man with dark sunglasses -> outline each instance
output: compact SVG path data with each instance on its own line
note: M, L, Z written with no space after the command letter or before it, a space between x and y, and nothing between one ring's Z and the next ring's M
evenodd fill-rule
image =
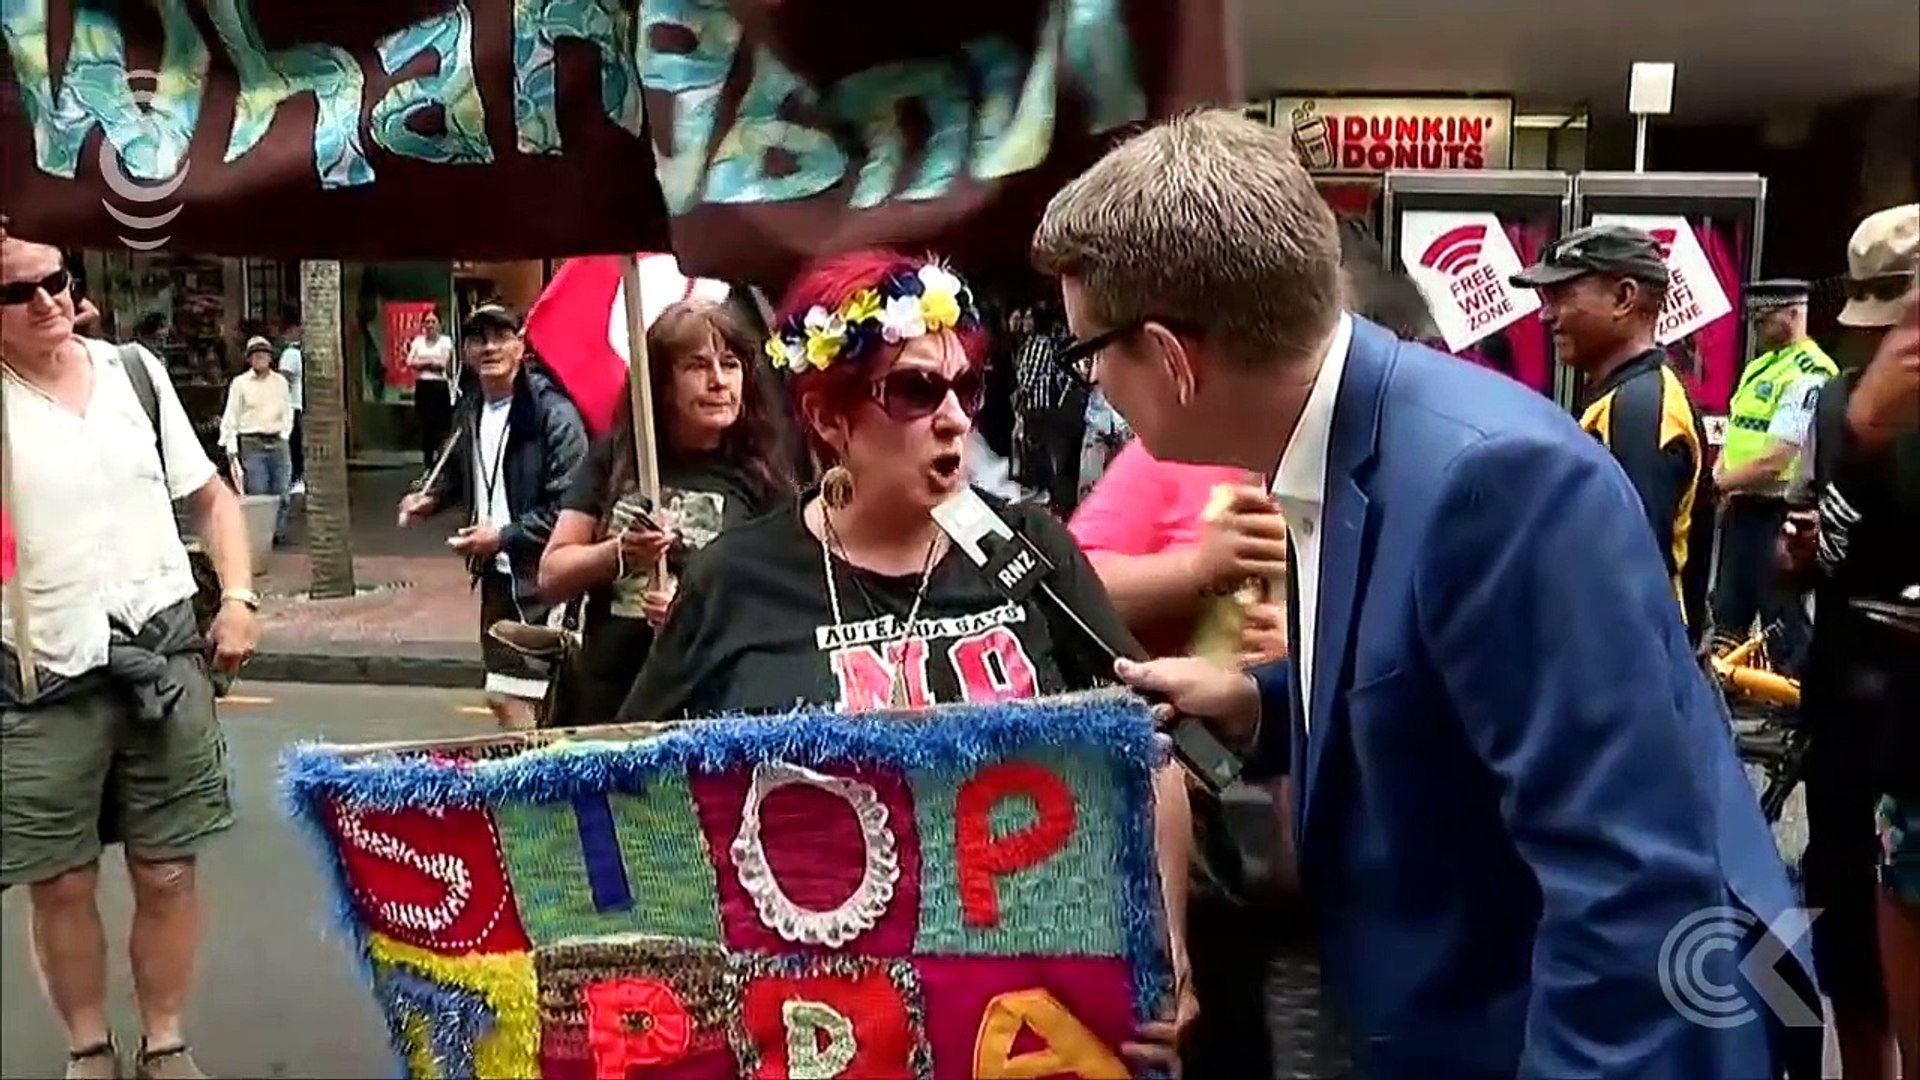
M214 665L233 673L254 649L256 603L243 516L237 498L216 475L159 361L139 345L119 346L76 335L72 280L57 249L0 235L0 361L4 361L5 503L19 558L5 589L4 653L0 655L0 731L0 886L27 885L35 960L69 1044L68 1077L117 1077L119 1057L105 1017L105 942L95 901L100 853L107 843L124 842L135 907L130 948L143 1026L136 1075L157 1078L200 1077L181 1030L196 943L195 851L232 823L225 754L193 603L197 588L173 513L175 500L191 506L224 590L210 630Z

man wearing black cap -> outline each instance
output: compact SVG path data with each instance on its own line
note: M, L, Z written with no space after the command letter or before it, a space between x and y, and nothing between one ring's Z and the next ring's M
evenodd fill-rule
M1516 286L1538 289L1543 303L1541 318L1551 331L1559 360L1583 375L1579 423L1614 454L1639 495L1665 561L1692 640L1697 644L1705 624L1706 561L1700 551L1711 530L1710 502L1705 493L1702 425L1678 377L1668 368L1664 351L1655 344L1655 329L1670 277L1656 241L1643 230L1604 224L1578 230L1546 247L1539 262L1511 278Z
M577 407L543 369L527 365L519 317L501 304L485 304L474 310L464 324L462 390L453 417L460 435L424 490L407 495L399 506L400 523L407 526L454 505L463 507L468 524L449 539L448 546L466 558L481 593L480 631L490 709L504 728L534 727L538 703L545 696L547 673L487 632L496 621L544 623L551 611L537 596L537 567L563 497L586 453L588 442Z
M1808 286L1804 281L1770 280L1747 286L1747 304L1762 352L1746 365L1729 404L1729 423L1713 475L1715 489L1726 499L1719 526L1717 567L1712 589L1712 620L1721 645L1737 644L1751 634L1756 615L1768 631L1771 659L1783 672L1798 673L1809 630L1805 611L1796 597L1773 583L1773 548L1786 514L1786 489L1807 436L1820 389L1838 370L1834 362L1806 333Z

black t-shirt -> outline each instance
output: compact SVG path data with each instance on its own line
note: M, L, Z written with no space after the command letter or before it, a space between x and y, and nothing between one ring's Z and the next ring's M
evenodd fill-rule
M1110 677L1110 663L1038 596L1019 606L1004 599L963 553L949 549L932 571L911 640L900 643L921 575L883 576L831 560L843 624L835 625L821 545L801 520L804 499L726 533L688 566L673 610L621 714L624 720L659 720L826 705L856 710L889 706L896 658L904 655L909 705L1005 700L1089 688ZM1017 506L983 495L1055 565L1051 585L1083 619L1124 654L1140 655L1097 578L1063 526L1041 509Z
M1814 439L1814 491L1820 518L1818 560L1821 576L1815 591L1815 630L1804 687L1809 714L1821 725L1865 725L1875 769L1885 790L1920 797L1920 652L1920 594L1920 455L1920 435L1905 435L1880 454L1861 454L1846 428L1845 409L1858 376L1851 373L1826 383L1816 409Z
M668 554L669 570L680 576L692 554L710 544L720 533L762 514L770 504L742 470L723 457L711 455L661 464L661 500L676 523L680 540ZM611 612L611 589L601 588L588 592L582 614L583 647L579 670L593 686L583 688L581 724L608 722L643 665L653 640L653 632L643 619L617 616ZM615 447L611 437L596 441L559 507L585 514L604 524L617 497L608 491Z

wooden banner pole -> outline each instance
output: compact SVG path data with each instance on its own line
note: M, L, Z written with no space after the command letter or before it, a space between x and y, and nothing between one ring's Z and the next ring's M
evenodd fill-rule
M622 258L622 285L629 351L629 388L632 431L638 477L642 491L656 515L662 508L658 464L658 450L653 437L653 404L641 279L638 255L630 253ZM668 576L664 554L656 567L655 583L664 582Z

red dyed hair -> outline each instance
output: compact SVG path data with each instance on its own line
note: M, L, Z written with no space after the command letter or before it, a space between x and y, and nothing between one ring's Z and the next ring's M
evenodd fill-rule
M878 248L848 252L809 264L789 286L775 314L776 326L789 318L801 318L815 305L833 312L861 290L880 287L896 273L917 271L920 266L939 261L932 255L915 258L895 250ZM889 365L898 348L882 345L852 359L842 359L823 369L809 368L789 376L789 397L799 429L823 464L833 463L835 451L821 440L806 418L803 402L816 397L825 415L844 415L867 399L869 383ZM984 327L954 331L971 366L979 367L985 363L987 343Z

